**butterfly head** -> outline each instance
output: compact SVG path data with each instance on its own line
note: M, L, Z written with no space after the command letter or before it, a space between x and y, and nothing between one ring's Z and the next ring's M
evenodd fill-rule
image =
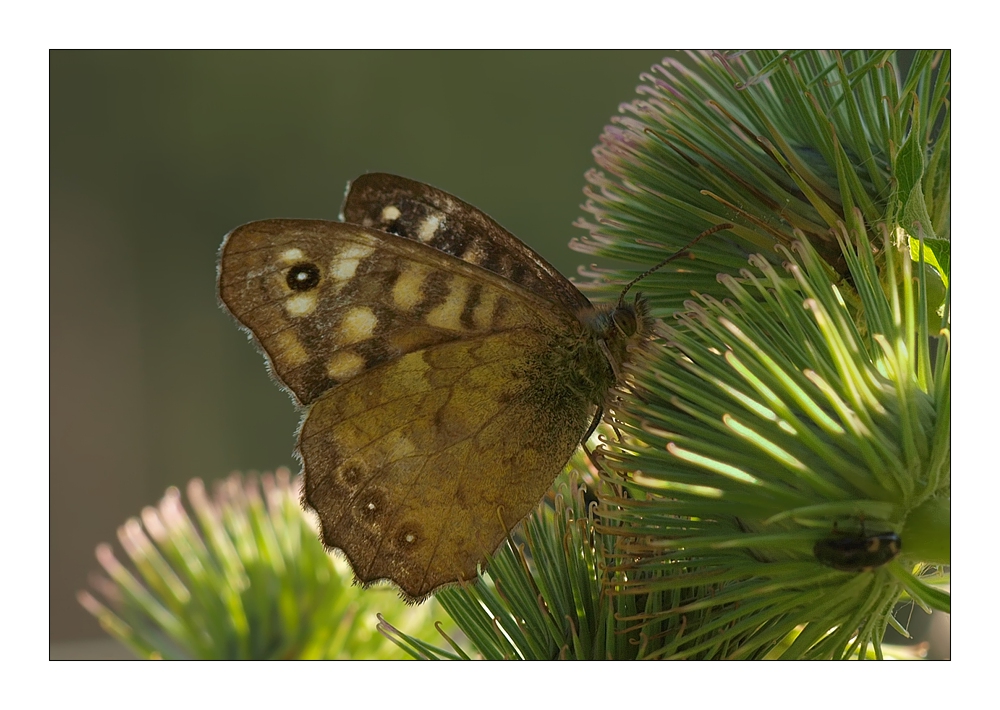
M649 332L652 320L649 314L650 308L648 300L640 294L636 294L632 303L620 302L610 313L610 323L614 328L618 336L627 340L637 335L642 336Z
M615 381L620 381L624 364L629 358L628 351L631 344L641 342L652 332L653 321L648 300L638 293L632 301L623 301L612 307L598 308L583 317L596 337L599 349L610 366L610 373ZM605 389L611 383L603 383L598 389Z
M648 300L641 294L637 294L633 300L620 302L614 306L608 306L596 309L589 319L592 327L600 339L608 343L615 342L626 343L633 340L640 340L651 332L653 320L650 314L650 306Z
M704 237L733 226L727 222L710 228L702 232L683 248L672 254L628 283L623 289L616 305L612 308L594 313L590 322L600 342L600 348L609 362L615 380L621 381L622 367L628 357L628 347L630 343L636 343L645 339L652 330L653 321L648 300L637 293L631 303L626 300L626 296L631 288L637 283L670 262L688 253L687 250Z

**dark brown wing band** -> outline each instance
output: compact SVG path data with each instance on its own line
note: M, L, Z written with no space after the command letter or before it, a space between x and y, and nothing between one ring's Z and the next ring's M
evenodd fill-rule
M343 207L343 218L347 222L374 228L424 243L438 250L478 266L511 281L545 299L558 303L571 312L590 307L588 299L567 279L540 256L491 218L473 206L447 193L422 183L383 173L371 173L359 177L351 185Z

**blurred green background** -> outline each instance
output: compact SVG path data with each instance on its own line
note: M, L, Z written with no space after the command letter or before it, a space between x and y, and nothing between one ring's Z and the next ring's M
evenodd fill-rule
M50 644L104 637L96 622L76 603L75 594L98 567L92 553L97 542L114 540L117 525L159 499L165 488L197 476L211 482L236 469L267 469L290 464L298 418L290 400L268 379L261 357L215 301L216 254L224 234L240 224L265 217L336 218L347 181L366 171L392 172L435 185L483 209L568 275L588 259L567 249L582 199L583 173L593 165L589 151L620 102L631 100L640 75L667 52L54 52L50 54L51 283Z

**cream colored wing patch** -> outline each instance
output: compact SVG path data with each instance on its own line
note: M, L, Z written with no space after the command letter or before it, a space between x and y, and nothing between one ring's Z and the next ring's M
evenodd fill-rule
M517 328L564 332L581 328L575 316L484 270L410 240L349 224L301 220L271 220L244 225L227 236L220 259L220 298L239 321L251 331L268 358L272 371L303 405L312 402L329 389L384 363L432 345Z

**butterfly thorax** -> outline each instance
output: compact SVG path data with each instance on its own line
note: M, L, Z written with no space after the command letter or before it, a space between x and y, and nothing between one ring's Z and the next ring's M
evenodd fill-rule
M625 367L630 358L630 345L640 342L649 335L652 329L653 320L649 313L648 300L638 295L633 302L620 303L614 306L603 306L578 311L577 315L584 328L584 341L573 355L577 365L574 369L578 376L570 383L580 390L590 403L603 407L610 391L621 382Z

